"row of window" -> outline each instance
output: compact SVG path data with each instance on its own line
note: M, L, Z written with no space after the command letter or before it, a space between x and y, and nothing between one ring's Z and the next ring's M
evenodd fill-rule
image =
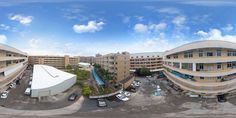
M216 50L215 54L214 52L207 51L209 52L204 52L203 50L199 50L198 52L198 56L201 57L205 56L209 57L214 56L222 56L221 51L222 50ZM192 58L193 56L193 51L185 51L184 54L184 58ZM236 51L228 51L227 54L227 56L236 56ZM178 54L174 54L173 57L175 59L179 58L178 57ZM167 59L170 59L170 56L167 56Z

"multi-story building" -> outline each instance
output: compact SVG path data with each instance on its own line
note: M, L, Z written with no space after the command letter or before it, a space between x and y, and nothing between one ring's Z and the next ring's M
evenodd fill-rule
M130 78L130 74L129 69L130 71L130 54L127 52L123 52L121 53L113 53L101 56L96 57L95 59L95 63L101 65L104 69L109 71L109 72L114 74L114 78L116 81L117 82L122 82L125 88L129 86L133 80L133 78Z
M187 92L193 92L191 93L207 96L213 96L226 93L229 93L236 90L236 43L229 42L216 40L207 40L205 41L199 41L187 44L181 46L165 52L164 55L164 73L170 81L171 81L175 84Z
M150 69L151 72L159 71L162 67L162 53L160 52L146 52L144 53L139 53L131 54L130 57L130 71L135 71L137 69L142 68L146 68Z
M78 64L80 61L80 57L76 56L77 57L70 57L67 55L63 56L29 56L29 63L32 64L40 64L52 66L59 69L63 69L68 65L78 65Z
M13 81L19 76L21 76L26 67L27 67L28 63L28 59L27 54L21 51L9 46L2 44L0 44L0 86L1 92L4 87Z
M95 57L91 56L80 56L80 62L91 63L91 64L95 62Z

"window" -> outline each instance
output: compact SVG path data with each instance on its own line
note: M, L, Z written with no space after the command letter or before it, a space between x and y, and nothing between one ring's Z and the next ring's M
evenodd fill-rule
M204 66L203 63L199 63L198 65L197 63L197 69L195 70L200 71L204 70Z
M221 63L217 63L217 69L221 69L222 66Z
M231 68L232 66L232 62L228 62L227 64L227 68Z
M203 57L203 50L199 50L199 57Z
M170 56L165 57L168 59L170 59Z
M173 58L177 59L178 57L178 55L176 54L172 56L174 57Z
M207 56L213 56L213 52L207 52Z
M226 55L231 56L236 56L236 51L228 51L228 54Z
M220 76L218 76L217 79L222 79L222 77Z
M216 54L217 56L221 56L221 50L217 50Z
M184 52L184 58L192 58L193 56L192 51L188 51Z
M199 78L203 80L204 78L205 77L201 77Z

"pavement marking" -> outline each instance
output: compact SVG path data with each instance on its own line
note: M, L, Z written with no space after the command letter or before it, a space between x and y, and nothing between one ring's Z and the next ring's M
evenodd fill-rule
M69 106L62 108L57 109L43 110L18 110L9 108L1 107L0 108L0 114L3 115L11 115L28 116L47 116L60 115L71 114L77 112L82 106L83 100L84 102L84 98L82 95L76 102Z

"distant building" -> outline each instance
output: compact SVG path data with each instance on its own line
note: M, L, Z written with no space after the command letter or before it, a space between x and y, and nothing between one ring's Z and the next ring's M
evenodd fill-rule
M90 63L91 64L95 62L95 57L91 56L80 56L80 62Z
M137 69L142 68L146 68L150 69L151 72L159 71L162 67L163 63L162 58L162 54L164 53L160 52L145 52L143 53L135 53L130 55L130 71L135 71Z
M127 52L124 52L120 53L112 53L96 57L95 59L95 63L100 65L105 69L109 71L109 72L114 74L114 79L117 81L115 82L120 82L124 84L124 87L128 87L131 83L134 80L129 78L130 76L130 71L129 73L130 67L130 54Z
M48 56L29 56L29 63L32 64L41 64L45 65L52 66L59 69L63 69L68 65L78 65L79 61L80 63L80 58L79 56L73 57L69 57L68 55L62 56L50 56L46 55Z
M9 46L2 44L0 44L0 90L3 91L3 90L8 88L5 86L9 84L13 81L17 78L17 77L22 76L23 71L25 70L28 64L28 58L27 54L19 50Z
M34 65L33 71L33 75L31 89L31 97L38 97L55 95L61 93L65 91L75 84L76 82L76 75L62 71L50 66L44 65Z

